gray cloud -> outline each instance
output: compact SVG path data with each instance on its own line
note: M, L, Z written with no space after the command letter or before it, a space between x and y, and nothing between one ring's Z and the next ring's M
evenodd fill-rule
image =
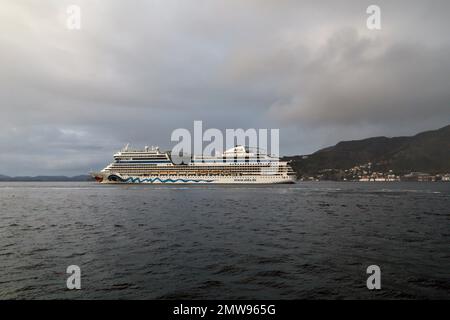
M448 14L450 5L447 1L377 1L382 10L382 31L370 31L365 27L366 7L373 2L355 1L325 1L318 4L307 1L272 0L152 1L127 3L122 1L74 0L48 2L25 1L4 3L0 12L0 102L0 149L1 174L76 174L99 168L109 160L112 152L128 141L137 146L157 144L170 149L170 132L179 127L191 128L194 120L203 120L206 127L229 128L281 128L281 152L289 154L307 153L343 139L352 139L375 135L401 135L446 125L449 119L450 47ZM82 31L70 31L65 27L66 9L69 4L79 4L82 10Z
M450 66L449 61L450 49L448 45L432 48L418 44L393 43L383 47L379 39L370 39L359 36L354 29L340 31L333 35L326 44L309 63L296 70L302 77L287 83L285 87L291 89L280 102L275 103L272 107L273 113L290 122L295 121L306 124L327 125L333 124L350 125L357 123L374 123L394 125L420 122L427 118L450 116L449 102L450 98Z

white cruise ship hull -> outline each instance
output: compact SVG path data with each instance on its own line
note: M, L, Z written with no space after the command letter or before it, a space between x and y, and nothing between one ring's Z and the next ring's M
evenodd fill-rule
M250 152L250 148L239 146L229 149L219 156L192 156L187 163L175 164L167 152L160 152L158 148L139 150L128 150L128 146L123 150L114 154L114 161L102 170L91 175L99 182L106 184L279 184L295 182L295 174L287 161L280 161L279 158L267 155L258 151Z
M268 175L264 176L187 176L126 176L115 174L102 175L96 174L98 175L93 174L97 181L104 184L284 184L295 183L294 177L290 176L272 176Z

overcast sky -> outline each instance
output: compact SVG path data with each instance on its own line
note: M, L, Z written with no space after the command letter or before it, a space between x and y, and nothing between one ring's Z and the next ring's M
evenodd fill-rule
M425 130L438 128L450 123L450 1L359 1L220 0L129 0L69 0L0 0L0 174L16 175L53 174L76 175L103 168L111 159L112 153L129 141L133 146L158 145L165 149L171 149L170 133L177 128L193 128L193 120L202 120L206 128L280 128L281 154L307 154L340 141L382 135L389 136L413 134ZM81 7L81 30L68 30L66 9L71 3ZM381 7L381 30L368 30L366 9L372 3Z

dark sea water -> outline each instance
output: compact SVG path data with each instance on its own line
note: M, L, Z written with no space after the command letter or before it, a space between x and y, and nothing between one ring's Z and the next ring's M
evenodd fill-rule
M92 183L0 183L0 299L6 299L304 299L347 299L352 298L413 299L450 298L450 183L341 183L314 182L274 186L223 186L99 185ZM366 267L374 264L381 268L381 291L369 291L366 286ZM80 265L82 275L81 290L67 290L66 285L68 265Z

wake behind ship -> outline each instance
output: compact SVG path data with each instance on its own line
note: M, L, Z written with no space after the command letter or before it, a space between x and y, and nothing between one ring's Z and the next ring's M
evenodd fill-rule
M158 147L147 147L143 150L130 150L127 145L124 149L114 154L114 161L99 172L91 173L98 183L170 183L193 184L270 184L295 183L295 174L288 162L282 161L277 158L243 146L237 146L227 150L221 156L193 156L187 164L175 164L168 152L161 152Z

